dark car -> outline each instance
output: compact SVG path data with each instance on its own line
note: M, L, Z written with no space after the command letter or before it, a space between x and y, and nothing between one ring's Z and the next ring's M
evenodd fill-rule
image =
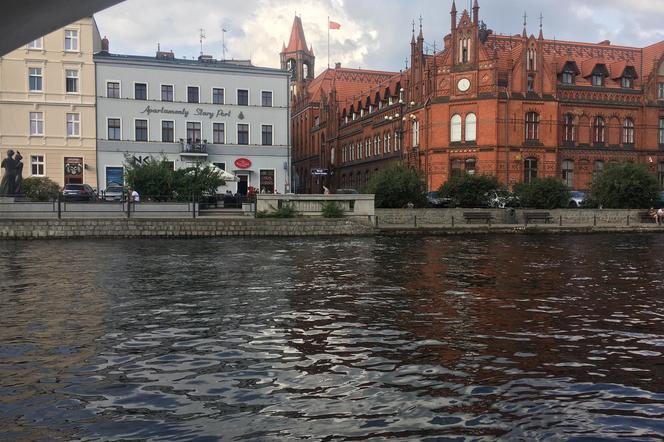
M438 192L432 191L426 193L427 206L431 208L445 208L454 207L454 201L449 198L444 198L440 196Z
M656 199L653 207L657 209L664 208L664 191L660 192L659 192L657 201Z
M95 191L90 185L84 184L66 184L63 190L63 195L64 201L69 202L93 202L97 200L97 196Z

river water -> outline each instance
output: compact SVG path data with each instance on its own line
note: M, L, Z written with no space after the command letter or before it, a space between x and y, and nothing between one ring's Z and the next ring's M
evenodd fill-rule
M226 239L180 241L2 242L0 246L0 440L267 440L443 440L447 438L531 440L661 440L664 435L664 253L661 235L590 236L489 236L458 238Z

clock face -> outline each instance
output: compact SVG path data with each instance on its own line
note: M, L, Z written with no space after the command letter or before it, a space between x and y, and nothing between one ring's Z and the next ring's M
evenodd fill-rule
M468 91L470 88L471 84L469 80L465 78L464 78L460 80L459 79L457 86L459 90L459 91L464 92Z

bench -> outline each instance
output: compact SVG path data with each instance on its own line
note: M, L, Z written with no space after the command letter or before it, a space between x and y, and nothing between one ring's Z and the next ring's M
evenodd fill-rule
M463 216L467 224L469 224L473 221L483 221L488 224L493 220L493 215L489 212L463 212Z
M526 226L529 222L536 221L543 221L547 224L553 219L549 212L524 212L523 216L524 216Z
M648 211L642 211L637 214L641 223L656 223L654 217L650 215Z

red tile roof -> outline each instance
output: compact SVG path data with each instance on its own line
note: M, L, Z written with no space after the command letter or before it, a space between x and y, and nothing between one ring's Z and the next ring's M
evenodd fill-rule
M287 53L301 51L313 56L313 51L308 48L307 45L302 23L300 17L295 16L289 41L288 45L282 52Z

